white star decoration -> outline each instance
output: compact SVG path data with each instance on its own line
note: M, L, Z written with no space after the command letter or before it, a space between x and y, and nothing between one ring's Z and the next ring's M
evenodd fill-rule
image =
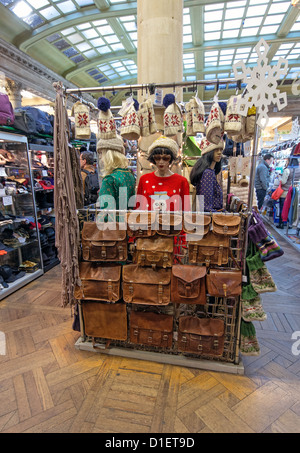
M255 47L256 52L258 56L257 66L253 68L246 68L245 64L242 59L233 65L233 69L236 80L242 79L244 83L247 83L247 93L238 101L237 112L243 116L247 116L248 108L255 106L258 114L257 123L262 129L266 127L269 121L268 112L268 108L272 103L276 105L279 111L287 105L287 97L286 93L281 93L277 87L277 81L281 75L286 75L288 68L288 61L280 57L276 65L269 66L267 56L269 46L263 38L262 38Z

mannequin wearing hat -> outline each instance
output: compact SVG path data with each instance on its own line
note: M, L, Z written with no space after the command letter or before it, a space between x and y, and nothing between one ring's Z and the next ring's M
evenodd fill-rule
M222 154L224 146L224 142L222 141L217 145L209 142L205 137L201 142L199 146L201 150L201 156L195 164L191 172L190 177L191 184L196 187L196 195L202 195L204 198L204 212L215 212L223 209L223 192L217 180L216 176L221 170L221 164Z
M148 160L158 168L154 172L143 175L140 178L137 191L137 209L148 210L177 211L186 210L190 210L189 197L189 184L186 178L178 174L171 171L170 167L172 163L176 158L179 150L178 144L173 140L167 137L161 136L152 143L148 150L149 155Z
M125 150L122 138L118 137L107 139L100 139L97 144L97 150L99 158L99 165L103 178L99 194L100 198L100 208L114 208L108 203L106 203L105 198L106 195L112 196L115 200L115 209L127 209L129 200L133 196L135 195L135 179L134 175L128 167L128 161L125 156Z

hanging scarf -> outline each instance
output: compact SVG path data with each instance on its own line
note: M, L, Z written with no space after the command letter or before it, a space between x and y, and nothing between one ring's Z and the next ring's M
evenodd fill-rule
M55 242L62 270L62 306L72 305L76 303L74 296L75 285L80 283L79 274L79 245L80 241L79 226L76 210L76 205L75 192L72 173L72 168L68 132L68 118L66 108L64 104L63 88L61 82L53 83L56 93L54 126L54 158L55 162L54 181L54 208L56 220L56 235Z

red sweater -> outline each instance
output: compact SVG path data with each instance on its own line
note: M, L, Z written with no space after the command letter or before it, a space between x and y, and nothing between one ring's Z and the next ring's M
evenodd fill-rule
M159 177L155 175L155 171L141 176L139 182L137 191L136 208L143 210L156 210L160 209L170 211L179 211L183 210L188 211L190 210L189 190L189 184L187 178L175 173L170 176L164 177ZM143 196L140 200L139 194ZM186 199L183 198L187 195Z

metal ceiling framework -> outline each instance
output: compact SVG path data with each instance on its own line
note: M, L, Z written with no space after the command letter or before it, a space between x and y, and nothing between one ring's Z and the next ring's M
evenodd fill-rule
M11 43L24 52L78 87L98 86L101 93L101 86L137 84L137 2L129 0L0 0L0 37ZM290 1L244 0L213 1L209 0L185 0L183 14L183 81L203 80L233 78L232 65L242 59L247 66L255 66L257 59L255 46L262 36L270 46L268 57L271 65L276 63L281 56L289 61L289 72L280 82L280 88L291 95L291 84L296 78L300 78L300 9L292 6ZM210 90L216 88L209 84L203 88L202 95L211 97ZM218 88L226 90L236 88L225 84ZM112 103L121 101L117 94Z

